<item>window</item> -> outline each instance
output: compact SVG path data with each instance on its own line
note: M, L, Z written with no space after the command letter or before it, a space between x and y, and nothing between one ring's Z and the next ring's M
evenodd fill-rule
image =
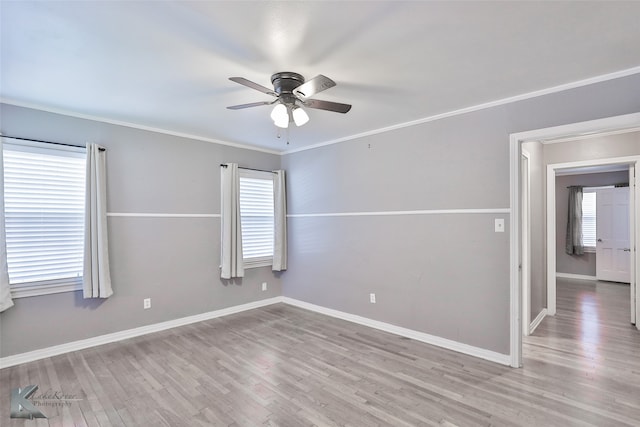
M8 270L12 296L19 297L47 294L81 289L81 279L83 268L85 172L85 149L32 143L17 144L3 142L5 220Z
M242 234L243 260L247 268L270 265L273 263L274 229L274 208L273 177L271 172L265 172L240 169L240 209Z
M589 189L583 189L582 212L582 223L583 245L586 249L595 250L596 244L596 192Z

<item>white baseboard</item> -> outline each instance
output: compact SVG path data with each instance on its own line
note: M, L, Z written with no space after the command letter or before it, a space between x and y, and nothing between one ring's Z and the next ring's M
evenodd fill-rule
M181 318L126 330L67 343L28 352L0 358L0 369L66 353L106 344L177 327L224 316L277 303L282 302L282 296L262 300L230 307L222 309Z
M28 352L0 358L0 369L5 368L62 354L144 335L198 322L233 314L281 302L305 309L409 338L429 344L505 365L510 365L510 356L417 331L352 314L335 310L287 297L274 297L271 298L231 307L140 327L67 343Z
M291 305L337 318L366 326L440 347L494 362L509 366L511 361L510 355L495 352L444 338L435 336L383 322L344 312L324 307L298 300L287 297L283 297L283 302Z
M532 334L546 316L548 313L547 308L543 308L536 318L532 321L529 327L529 334Z
M596 276L592 276L586 275L567 273L563 273L557 272L556 275L557 278L577 279L582 280L586 280L597 281L597 280Z

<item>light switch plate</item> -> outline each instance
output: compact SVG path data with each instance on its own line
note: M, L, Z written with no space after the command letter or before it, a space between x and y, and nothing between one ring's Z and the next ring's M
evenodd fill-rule
M505 223L503 218L496 218L495 221L495 232L504 232L505 230Z

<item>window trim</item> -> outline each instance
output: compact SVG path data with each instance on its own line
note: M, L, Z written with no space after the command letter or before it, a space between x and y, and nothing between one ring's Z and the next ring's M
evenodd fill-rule
M79 291L83 290L82 274L75 277L69 277L56 279L10 284L10 289L11 297L14 299L53 294ZM38 149L43 149L55 151L67 152L86 155L86 147L78 146L77 147L61 145L55 145L34 141L22 140L18 140L8 137L2 137L3 153L7 149L10 151L16 151L31 152ZM1 157L0 161L5 161Z
M268 257L263 257L245 258L243 253L243 260L244 268L248 269L271 266L273 265L273 254ZM273 173L268 171L260 171L256 170L239 168L239 174L240 178L248 178L268 180L269 179L273 180ZM274 219L275 222L275 216Z

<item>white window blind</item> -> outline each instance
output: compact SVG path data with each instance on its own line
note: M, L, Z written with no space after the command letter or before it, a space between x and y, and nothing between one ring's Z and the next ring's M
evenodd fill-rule
M596 192L583 191L582 212L582 223L583 245L585 247L596 248Z
M83 268L83 243L85 160L84 150L56 148L52 145L18 145L3 143L5 216L8 272L12 289L20 289L27 285L40 285L44 288L60 285L77 284Z
M268 172L261 172L246 170L240 170L240 206L242 235L243 257L246 264L260 263L271 264L273 257L274 231L274 216L273 181L272 174Z

